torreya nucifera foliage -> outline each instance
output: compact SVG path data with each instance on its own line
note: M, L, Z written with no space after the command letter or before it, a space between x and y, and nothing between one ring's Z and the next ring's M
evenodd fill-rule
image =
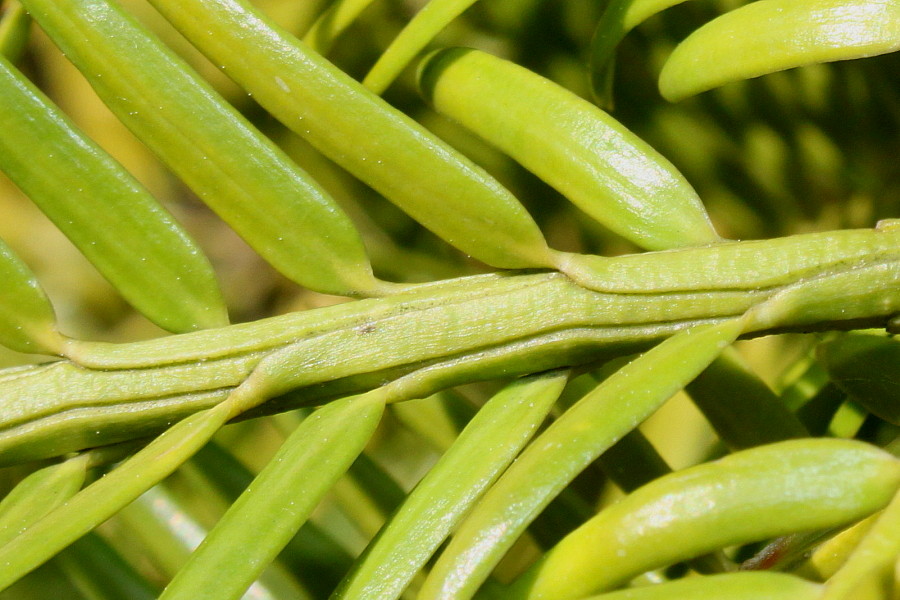
M648 0L495 1L282 0L5 0L0 8L0 346L0 466L0 592L15 598L388 598L890 599L898 594L900 460L897 454L900 215L896 163L900 3L877 0L761 0L745 5Z

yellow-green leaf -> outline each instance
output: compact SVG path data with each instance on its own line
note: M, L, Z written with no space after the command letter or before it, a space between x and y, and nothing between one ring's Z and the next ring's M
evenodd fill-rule
M664 97L672 102L728 83L809 64L866 57L900 50L900 4L895 0L759 0L733 10L711 21L693 33L674 50L660 74L659 87Z
M392 107L259 12L244 0L151 0L152 4L207 56L277 118L325 154L452 245L491 266L507 268L551 267L560 254L549 249L534 221L517 199L484 171L401 112Z
M559 191L598 222L642 247L655 250L710 243L719 239L696 192L671 163L608 114L553 82L513 63L476 50L450 49L436 52L424 61L419 77L421 90L438 111L451 117L507 153Z
M314 290L335 294L379 295L386 292L385 285L374 278L362 243L350 220L316 182L255 128L182 61L179 57L129 15L107 0L25 0L24 5L71 61L81 70L103 101L145 143L205 202L276 268L291 279Z
M197 245L167 211L117 162L76 128L62 112L12 65L0 56L0 168L19 186L132 305L151 320L167 330L178 332L228 325L227 312L211 266Z
M0 241L0 322L0 344L17 351L27 353L60 354L64 340L56 328L54 311L46 295L34 275L24 262L1 240Z

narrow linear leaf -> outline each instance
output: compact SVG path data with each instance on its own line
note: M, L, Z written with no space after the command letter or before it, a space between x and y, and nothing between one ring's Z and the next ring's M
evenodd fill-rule
M862 518L887 505L900 485L900 461L879 448L854 440L808 439L786 441L737 452L717 461L692 467L657 479L604 510L569 535L512 585L508 598L569 600L619 586L641 573L720 548L747 543L789 533L837 526ZM604 569L590 568L601 563Z
M452 446L463 427L473 418L477 411L465 398L452 390L445 390L430 397L390 405L394 416L407 428L413 432L435 450L442 453Z
M0 503L0 547L13 539L20 533L75 495L81 488L85 481L87 469L91 463L88 454L81 454L74 458L38 469L29 475L7 494Z
M31 20L24 8L17 0L11 0L3 4L0 22L0 54L12 63L18 62L25 50L29 37Z
M148 490L116 515L116 535L112 540L114 544L139 548L141 558L152 563L166 580L171 579L187 562L192 553L202 542L209 530L195 517L196 502L182 502L164 482ZM289 598L293 600L310 600L309 594L280 566L272 565L247 590L248 597L258 600L276 600ZM202 490L191 489L202 495ZM155 594L154 599L160 594L161 590Z
M880 513L876 513L836 533L811 550L808 546L804 549L803 556L806 560L792 569L798 575L819 581L824 581L833 576L844 564L880 516ZM779 562L775 562L771 567L766 562L766 568L779 568ZM750 568L756 568L751 562Z
M123 464L87 487L0 548L0 590L5 589L20 578L45 562L74 541L100 524L171 473L203 445L233 414L231 406L226 402L211 409L196 413L176 424Z
M374 279L362 242L349 219L323 189L206 84L176 55L126 13L107 0L26 0L23 4L65 54L78 67L110 109L204 201L270 263L289 278L312 289L326 293L376 295L384 293L389 285Z
M693 328L668 339L619 370L567 411L524 451L463 522L433 568L421 591L421 596L429 598L468 598L476 591L505 553L542 509L580 472L603 452L644 420L699 373L741 333L742 323L739 318L718 325Z
M3 284L0 288L0 344L17 351L27 353L60 354L64 341L63 337L57 332L54 312L49 300L34 275L24 262L0 239L0 280Z
M894 589L895 565L900 555L900 495L896 495L894 499L877 519L842 566L826 583L821 600L878 600L889 596Z
M381 55L363 80L363 84L369 89L378 94L383 93L406 67L432 40L440 31L478 0L430 0L406 25Z
M685 1L686 0L610 0L594 32L591 42L589 64L590 62L590 75L593 92L603 106L612 105L611 82L615 49L626 35L636 26L655 14Z
M788 574L764 572L748 572L746 573L732 573L685 579L592 596L583 600L774 600L818 600L822 592L822 586Z
M747 367L736 350L730 349L687 386L686 390L693 401L709 421L723 442L732 449L742 449L792 438L808 437L809 433L795 414L790 411L767 385Z
M342 599L397 598L467 510L476 503L481 495L497 478L534 434L563 389L568 377L568 371L558 371L550 374L532 376L515 381L493 397L483 406L449 449L409 495L404 503L385 525L332 597Z
M821 344L817 350L817 357L833 382L862 406L874 414L896 425L900 425L900 374L897 369L900 364L900 341L889 337L859 333L842 334L835 339Z
M374 0L336 0L319 16L304 36L303 41L313 50L323 55L328 53L337 39Z
M353 556L327 532L311 521L307 521L278 556L278 561L288 569L314 597L327 597L335 588L353 563ZM192 459L192 464L197 466L215 489L230 503L240 496L253 480L251 472L230 453L214 440L202 448Z
M624 436L598 457L596 463L610 479L621 491L628 493L660 477L672 472L671 468L654 446L639 429L634 429ZM704 574L726 572L734 569L736 565L720 551L693 559L685 563L695 571ZM618 359L609 362L593 373L584 376L584 382L578 387L583 387L591 381L599 381L594 377L601 376L600 382L604 373L610 374L614 365L617 369L622 359ZM571 531L587 519L585 518L565 531ZM711 363L710 369L725 357L721 356ZM584 390L579 396L585 395L591 390ZM726 348L725 353L731 352L732 348Z
M623 491L627 493L673 470L639 429L634 429L625 435L601 454L596 461L606 475ZM605 379L629 361L629 357L622 357L608 362L594 372L583 375L570 382L560 403L566 409L591 392Z
M384 408L384 400L377 389L375 394L362 395L334 402L312 413L285 442L276 455L223 517L160 597L221 600L241 597L249 585L291 539L324 495L360 453L377 426Z
M402 113L391 106L275 24L244 0L151 0L152 4L214 63L252 95L270 113L334 161L387 198L433 232L466 253L490 265L505 268L552 267L559 253L549 250L538 227L519 201L483 170Z
M554 83L518 65L479 51L457 48L437 51L427 58L420 69L419 80L423 95L442 113L456 120L502 150L559 191L598 222L642 247L655 250L710 243L720 241L697 194L684 178L665 158L603 111ZM567 266L563 263L556 266L565 272Z
M676 47L664 66L659 78L659 88L665 98L673 102L731 82L810 64L859 58L892 52L900 49L900 5L894 0L818 0L814 2L798 2L790 0L760 0L732 10L701 27Z
M53 103L7 61L0 57L0 129L4 134L0 140L0 167L38 206L130 303L153 322L170 331L179 332L228 325L227 312L211 266L197 245L180 226L123 167L77 129Z
M82 594L91 600L154 600L159 592L130 565L125 561L119 553L96 533L89 533L74 543L57 557L57 562Z
M360 525L363 531L371 529L373 535L387 519L403 502L406 496L406 492L397 480L378 463L364 452L358 455L347 471L346 476L337 483L334 489L337 502L345 506L344 512ZM342 487L345 494L338 492ZM365 521L370 521L367 527Z

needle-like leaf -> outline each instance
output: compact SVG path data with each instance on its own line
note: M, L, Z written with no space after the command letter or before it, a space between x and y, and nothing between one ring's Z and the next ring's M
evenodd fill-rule
M211 266L203 253L186 232L125 169L77 129L62 112L12 65L0 56L0 167L42 210L134 307L163 328L177 332L228 325L227 313Z
M735 9L713 20L693 33L673 51L660 74L659 87L664 97L671 101L676 101L730 82L751 78L794 67L823 62L852 59L892 52L900 49L900 4L893 0L760 0Z
M272 265L293 280L315 290L335 294L381 295L391 286L374 279L362 242L349 219L319 185L256 129L170 50L134 19L108 0L26 0L23 4L84 75L112 111L190 187Z

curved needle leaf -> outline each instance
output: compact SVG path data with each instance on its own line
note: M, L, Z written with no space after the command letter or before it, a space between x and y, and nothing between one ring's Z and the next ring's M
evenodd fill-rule
M213 408L196 413L176 424L120 466L90 485L0 548L0 590L4 589L26 574L39 566L77 539L102 523L154 485L169 475L210 439L215 432L230 418L234 416L233 407L226 401Z
M189 187L273 266L294 281L318 291L343 295L378 295L386 292L385 285L374 278L362 243L350 221L330 196L212 89L176 55L136 21L107 0L26 0L23 4L65 54L80 69L103 100L124 123L165 162Z
M422 598L468 598L472 595L527 526L556 495L599 455L648 417L670 397L698 374L740 334L743 321L736 319L712 326L703 326L684 331L668 339L619 370L567 411L524 451L463 522L432 570L421 591Z
M56 330L55 315L49 300L34 275L28 267L4 242L0 240L0 323L0 344L16 351L27 353L60 354L65 340Z
M0 56L0 167L39 207L128 301L139 311L164 329L177 332L228 325L227 312L211 266L196 244L178 224L123 167L77 129L53 103L7 61Z
M597 221L640 246L652 250L667 249L720 241L699 198L682 175L661 155L605 112L554 83L518 65L479 51L459 48L438 51L424 60L419 77L421 90L438 111L456 120L502 150L563 194ZM566 265L556 265L564 272Z
M507 386L484 405L466 427L452 446L414 489L400 508L383 528L332 597L336 599L362 599L377 598L384 600L398 597L459 520L510 463L535 432L560 394L567 380L568 372L564 371L520 379Z
M303 41L319 54L327 54L336 40L370 4L374 0L336 0L316 20L304 36Z
M662 69L658 85L662 95L670 101L677 101L701 92L732 82L795 67L817 63L860 58L900 50L900 4L894 0L819 0L815 1L777 0L759 0L726 13L703 26L677 46Z
M224 72L255 97L264 108L322 152L412 216L417 221L464 252L492 266L506 268L552 267L559 254L549 249L537 225L516 198L480 168L399 111L395 109L261 14L245 0L150 0L153 5L214 63L223 66Z
M614 52L616 48L629 31L650 17L663 10L681 3L686 0L611 0L604 11L592 37L589 62L592 89L600 104L608 108L612 103L611 90Z
M656 585L651 585L593 596L583 600L786 600L818 600L822 592L822 586L791 575L774 572L739 572L678 580Z
M333 402L314 412L290 435L276 455L226 513L163 593L162 598L226 600L240 598L255 579L291 539L335 481L344 474L363 449L377 426L384 408L384 399L378 389L374 393Z
M840 569L826 582L825 591L821 596L821 600L875 600L890 596L894 587L895 572L894 568L900 554L900 494L898 494L878 518Z
M867 516L887 505L900 485L900 460L876 447L855 440L805 439L786 441L737 452L715 462L702 464L659 478L623 498L569 534L514 584L507 597L511 600L520 598L567 600L614 588L647 571L717 549L797 532L839 526Z
M437 34L453 20L474 4L478 0L430 0L409 22L381 55L363 80L364 85L377 94L383 93L403 70L432 40Z

